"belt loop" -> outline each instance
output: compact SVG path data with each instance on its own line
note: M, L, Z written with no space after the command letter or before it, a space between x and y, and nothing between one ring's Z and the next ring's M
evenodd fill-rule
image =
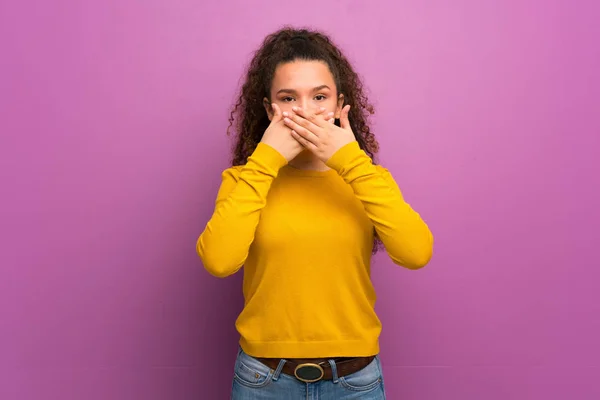
M338 376L336 364L334 360L332 359L328 359L328 361L331 367L332 373L332 379L334 384L337 384L338 382Z
M277 381L280 375L281 371L283 367L286 362L286 360L282 358L283 359L280 359L278 366L273 375L273 381Z

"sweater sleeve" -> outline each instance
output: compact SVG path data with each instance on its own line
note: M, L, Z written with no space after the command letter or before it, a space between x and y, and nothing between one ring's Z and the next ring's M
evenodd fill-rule
M328 167L336 170L341 177L351 186L356 196L362 203L368 216L372 222L390 257L395 264L411 269L416 269L425 266L432 257L433 247L433 237L427 225L416 211L405 201L399 188L389 171L382 167L374 165L371 159L359 146L358 142L354 141L339 149L327 162Z
M255 231L259 221L261 211L265 206L268 192L281 167L288 163L286 159L277 151L264 143L260 143L248 160L246 166L229 168L222 173L222 182L217 197L214 212L197 241L196 250L206 270L213 275L219 277L226 277L238 271L244 263L248 255L249 249L254 239Z

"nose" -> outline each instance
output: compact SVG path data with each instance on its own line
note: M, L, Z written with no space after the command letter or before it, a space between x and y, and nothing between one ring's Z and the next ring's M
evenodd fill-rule
M310 110L310 104L309 99L306 98L306 96L302 96L304 97L301 100L301 108L305 110Z
M300 107L305 110L311 112L315 113L319 110L319 106L312 101L311 102L311 98L303 98L300 103L301 103Z

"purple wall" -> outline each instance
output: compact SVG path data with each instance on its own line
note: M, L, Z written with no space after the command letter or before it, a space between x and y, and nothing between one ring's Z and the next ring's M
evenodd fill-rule
M226 115L246 60L263 36L285 22L323 27L342 45L366 81L377 107L375 126L382 145L381 162L394 172L407 198L430 224L436 238L435 257L427 268L416 272L395 267L383 257L376 258L374 274L383 324L382 357L390 399L422 400L600 399L600 316L598 230L600 224L598 172L600 72L598 2L589 1L337 1L273 2L227 1L209 5L210 1L30 1L4 1L0 6L0 236L0 399L29 400L227 399L237 338L233 324L241 305L241 275L219 281L204 272L193 246L211 213L221 174L227 163Z

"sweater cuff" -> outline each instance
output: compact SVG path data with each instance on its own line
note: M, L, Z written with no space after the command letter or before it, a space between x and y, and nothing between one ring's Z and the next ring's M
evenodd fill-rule
M250 157L257 163L275 171L278 171L284 166L288 163L286 159L279 152L269 145L262 142L260 142Z
M333 155L326 163L327 166L337 171L338 173L345 167L353 160L362 153L364 154L357 141L353 141L339 148Z

